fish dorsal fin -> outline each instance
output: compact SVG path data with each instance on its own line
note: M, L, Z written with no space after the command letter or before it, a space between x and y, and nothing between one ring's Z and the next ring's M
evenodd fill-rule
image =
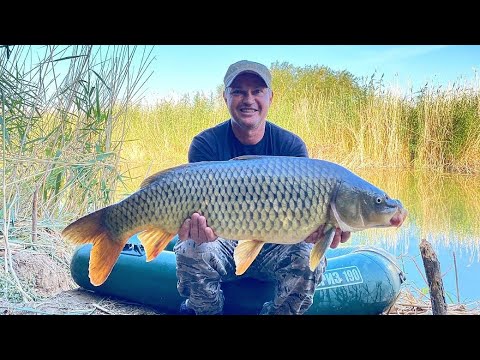
M326 233L325 231L324 239L321 241L317 241L312 249L310 253L309 266L311 271L314 271L317 267L329 246L330 246L333 240L335 233L335 227L332 226Z
M162 170L149 176L143 180L140 186L140 190L148 186L158 180L159 177L166 173L174 170L183 168L189 166L191 166L191 164L184 164L165 169Z
M265 243L263 241L253 240L240 240L234 251L234 259L236 267L236 275L242 275L248 268L255 259L259 253L262 247Z
M241 156L235 157L230 160L252 160L262 158L271 157L267 155L243 155Z
M159 228L153 227L139 233L138 236L146 252L146 261L148 262L152 260L158 256L164 249L173 238L175 234L171 234Z

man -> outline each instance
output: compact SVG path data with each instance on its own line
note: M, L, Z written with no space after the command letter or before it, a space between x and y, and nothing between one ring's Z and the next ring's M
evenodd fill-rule
M228 160L241 155L267 155L308 157L306 145L298 136L266 120L267 114L273 98L273 92L271 88L271 75L267 67L259 63L243 60L230 65L225 75L223 97L232 118L195 136L190 146L188 157L190 162ZM181 313L198 314L222 314L224 298L220 282L236 279L233 253L237 242L217 237L212 228L208 227L208 219L196 213L186 220L179 230L179 240L174 249L177 261L178 292L188 299L181 305ZM265 244L259 254L243 276L276 282L275 298L264 304L260 314L303 314L312 305L315 289L320 282L325 268L325 260L321 262L315 271L309 270L309 255L314 243L323 237L323 225L304 241L293 245ZM350 233L337 229L331 248L349 239Z

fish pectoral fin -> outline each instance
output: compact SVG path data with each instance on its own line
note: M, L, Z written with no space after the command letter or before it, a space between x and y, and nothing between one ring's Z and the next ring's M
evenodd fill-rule
M256 240L240 240L234 251L234 259L236 267L236 275L242 275L256 258L265 242Z
M164 249L173 238L175 234L173 234L166 232L162 229L158 228L148 228L137 235L144 247L146 254L146 261L148 262L156 258Z
M309 266L311 271L313 271L317 268L326 251L331 244L333 240L335 233L335 227L333 227L325 233L325 241L318 241L314 246L311 251L309 261Z

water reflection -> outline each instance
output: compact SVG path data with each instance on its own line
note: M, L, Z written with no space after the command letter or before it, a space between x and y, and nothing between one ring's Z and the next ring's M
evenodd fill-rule
M477 280L480 276L480 225L479 221L480 205L478 201L480 194L480 176L411 171L357 169L356 173L383 189L393 197L400 199L410 213L402 227L398 229L374 229L354 234L351 243L379 246L389 251L398 258L405 270L409 284L417 288L419 292L425 293L428 286L425 277L419 246L421 239L425 238L431 243L440 263L446 295L447 303L465 302L480 300L480 287Z
M362 169L355 172L384 190L392 197L400 199L409 212L407 219L399 230L389 229L368 230L369 236L374 242L386 243L390 248L405 252L411 240L426 239L434 246L448 247L452 250L467 254L479 261L480 259L478 250L480 237L480 224L477 217L480 212L480 204L478 200L480 193L480 176L472 176L445 174L430 172L420 172L385 170L374 170Z

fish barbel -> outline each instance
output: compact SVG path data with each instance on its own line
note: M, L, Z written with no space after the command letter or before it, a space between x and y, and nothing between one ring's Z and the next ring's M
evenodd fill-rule
M184 221L196 212L206 217L209 226L219 237L239 241L234 253L237 275L244 273L256 257L265 243L294 244L303 241L321 225L326 223L324 240L315 243L310 255L309 264L313 272L333 240L336 227L352 232L377 227L400 227L408 214L399 200L392 199L386 193L342 166L328 161L308 158L275 156L244 156L227 161L217 161L190 163L161 171L143 180L140 189L121 201L91 213L73 222L62 231L62 236L74 244L93 243L89 266L89 275L92 285L99 286L107 279L128 239L136 233L145 248L147 261L153 260L166 246L176 234Z

